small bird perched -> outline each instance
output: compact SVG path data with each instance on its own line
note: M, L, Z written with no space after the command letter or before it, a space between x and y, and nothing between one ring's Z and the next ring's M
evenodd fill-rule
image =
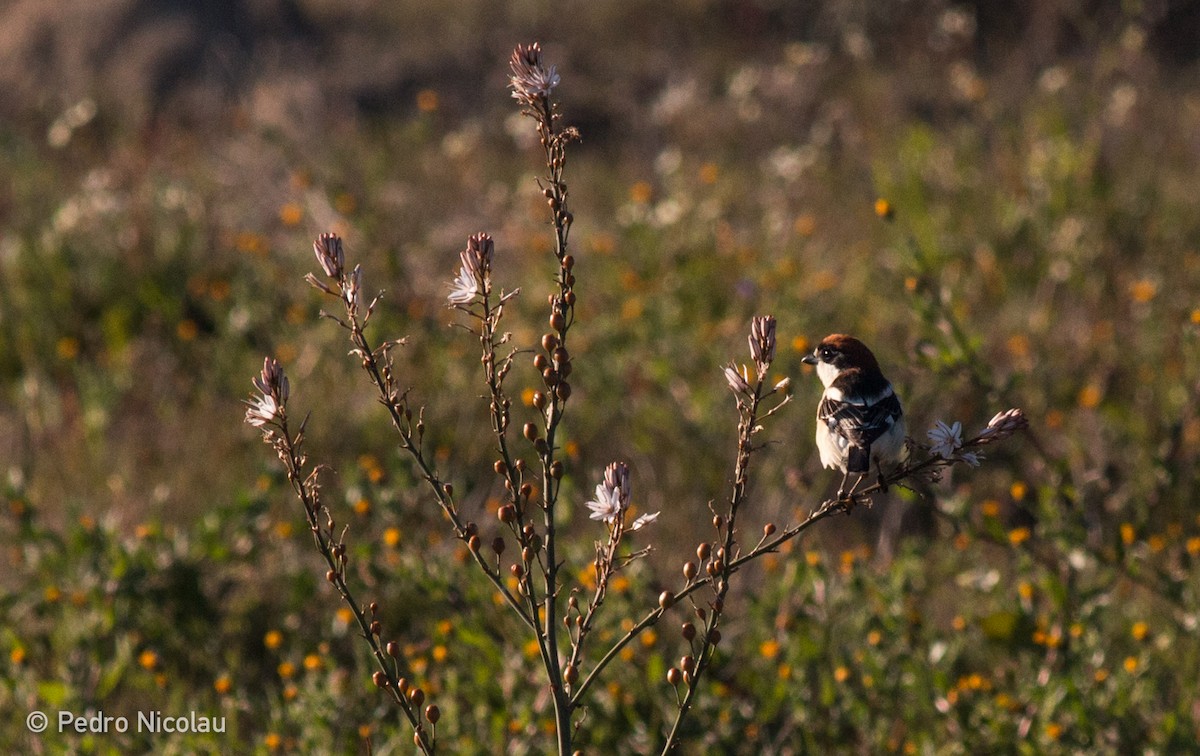
M818 406L816 440L823 467L840 469L844 474L838 493L839 500L850 497L874 464L882 484L882 464L897 464L907 459L906 433L902 407L890 383L884 376L874 355L860 340L844 334L832 334L823 339L802 361L813 366L826 389ZM857 474L858 478L848 492L845 487L851 473Z

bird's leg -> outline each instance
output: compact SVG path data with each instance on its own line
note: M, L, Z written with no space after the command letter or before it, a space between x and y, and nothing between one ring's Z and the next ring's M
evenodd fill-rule
M866 476L860 472L858 477L849 490L844 492L845 480L849 473L847 472L842 484L842 490L839 491L839 499L848 499L853 503L854 493Z
M849 471L848 469L844 471L843 478L839 486L837 498L840 501L844 500L847 496L846 487L846 482L849 475Z

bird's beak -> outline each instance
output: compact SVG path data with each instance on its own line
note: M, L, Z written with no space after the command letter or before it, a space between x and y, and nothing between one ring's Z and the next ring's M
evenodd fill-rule
M818 359L814 354L810 353L801 358L801 362L814 366L818 364Z

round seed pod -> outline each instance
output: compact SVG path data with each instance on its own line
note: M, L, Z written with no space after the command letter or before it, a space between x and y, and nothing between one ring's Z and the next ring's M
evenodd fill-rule
M691 561L687 561L683 566L683 574L688 581L694 580L698 573L697 565Z

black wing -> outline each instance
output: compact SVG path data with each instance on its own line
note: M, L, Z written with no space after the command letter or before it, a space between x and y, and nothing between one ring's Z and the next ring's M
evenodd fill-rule
M826 397L821 400L818 409L818 419L825 423L831 432L850 440L849 472L868 472L870 445L890 429L902 414L900 402L893 392L871 404L858 404ZM854 454L856 448L862 450L862 454Z

